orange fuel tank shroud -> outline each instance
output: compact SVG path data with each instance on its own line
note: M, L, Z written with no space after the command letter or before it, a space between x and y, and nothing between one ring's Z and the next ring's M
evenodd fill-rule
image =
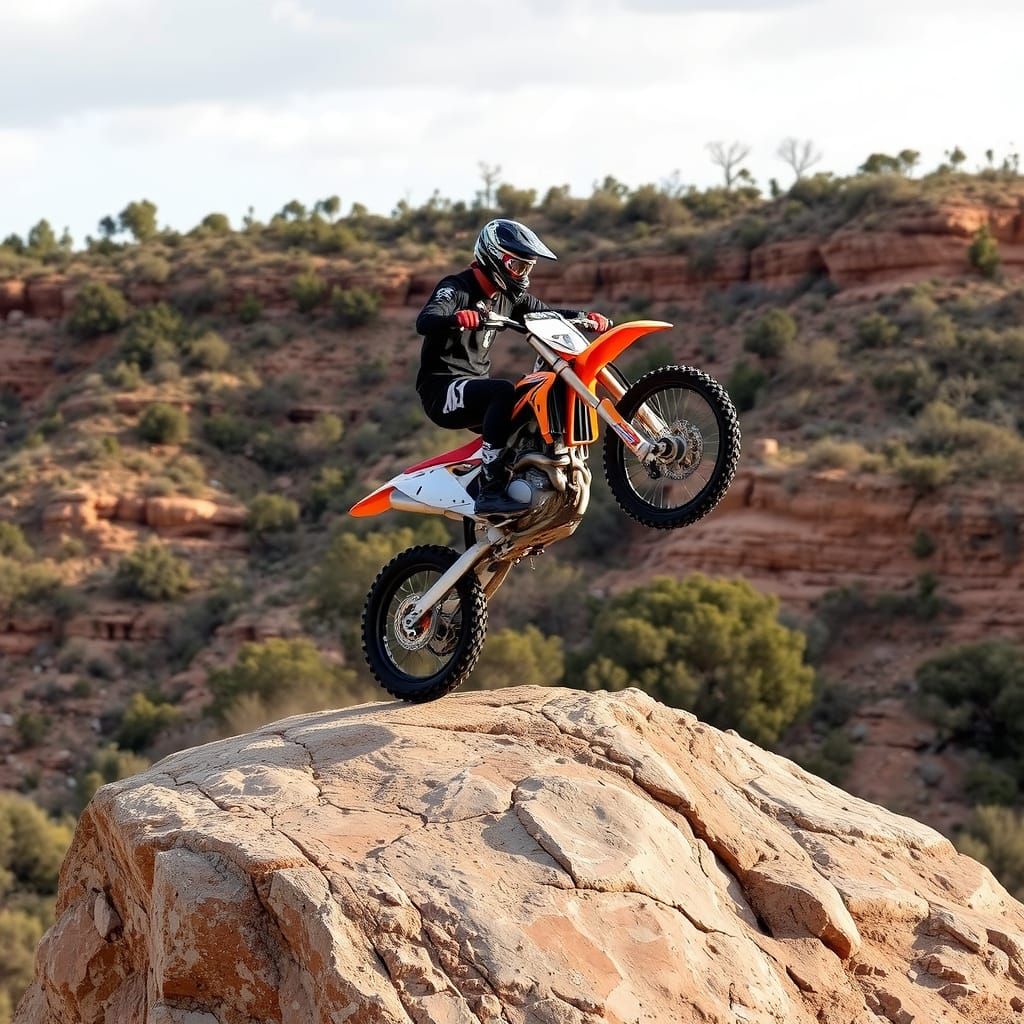
M357 502L349 511L350 515L356 517L368 517L381 514L391 509L390 496L395 488L390 485L374 492Z
M648 333L670 329L673 325L667 322L644 320L626 323L613 328L597 339L573 360L573 370L588 388L592 388L600 370L615 359L640 337Z

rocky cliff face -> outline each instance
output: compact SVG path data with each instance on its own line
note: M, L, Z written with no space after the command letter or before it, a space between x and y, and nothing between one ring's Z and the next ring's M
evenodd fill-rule
M650 301L680 303L698 300L709 290L745 283L776 290L791 287L810 275L826 275L839 289L875 288L939 277L956 277L971 271L966 255L973 233L986 224L998 243L1003 273L1011 278L1024 274L1024 212L1018 204L957 203L892 212L878 231L854 224L833 233L764 243L750 251L738 247L717 249L713 267L696 267L688 255L663 254L619 259L577 260L536 268L534 290L551 303L584 303L642 297ZM384 307L422 306L444 268L418 268L397 264L370 272L353 267L348 260L321 261L320 272L330 286L371 288L380 294ZM67 314L79 286L61 275L33 279L0 281L0 319L56 320ZM230 277L222 305L235 310L247 296L256 296L266 308L293 307L292 274L240 272ZM171 286L119 282L132 302L141 305L168 299ZM26 354L14 368L10 387L23 388L27 397L33 397L34 353Z
M244 1022L495 1022L549 1024L676 1021L853 1024L964 1021L1005 1024L1024 1012L1024 910L979 866L930 829L848 796L781 759L630 690L614 695L522 688L456 697L422 707L380 704L289 719L254 733L173 755L143 775L102 789L82 817L62 873L57 922L40 945L36 981L18 1009L16 1024L116 1021L155 1024L240 1024Z

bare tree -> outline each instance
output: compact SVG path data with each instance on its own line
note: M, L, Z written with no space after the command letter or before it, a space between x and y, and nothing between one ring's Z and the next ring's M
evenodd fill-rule
M731 189L734 183L739 177L739 166L750 153L750 146L735 140L727 144L720 141L714 141L706 144L713 163L721 168L724 176L726 190Z
M484 187L478 194L478 198L483 206L488 209L493 208L495 199L495 189L501 174L501 165L490 165L481 160L478 164L480 174Z
M796 180L800 180L810 168L821 160L823 155L820 150L816 150L813 141L808 139L802 141L792 137L786 137L778 146L776 155L792 169Z

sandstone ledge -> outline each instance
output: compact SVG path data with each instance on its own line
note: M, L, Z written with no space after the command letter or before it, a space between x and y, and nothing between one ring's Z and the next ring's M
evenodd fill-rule
M630 690L610 695L525 687L449 698L426 706L379 704L291 718L255 732L170 756L143 775L103 788L84 813L62 872L57 922L40 944L36 981L17 1010L16 1024L113 1021L164 1024L431 1022L534 1024L679 1021L851 1024L962 1021L986 1024L1024 1019L1024 910L980 867L927 827L848 796L778 757Z

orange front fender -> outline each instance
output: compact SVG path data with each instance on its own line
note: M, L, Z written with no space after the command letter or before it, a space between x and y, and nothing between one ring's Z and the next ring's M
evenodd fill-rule
M593 342L574 360L573 369L587 387L592 388L597 376L601 369L614 360L640 337L648 333L670 329L672 324L659 321L641 320L627 323L614 327Z

